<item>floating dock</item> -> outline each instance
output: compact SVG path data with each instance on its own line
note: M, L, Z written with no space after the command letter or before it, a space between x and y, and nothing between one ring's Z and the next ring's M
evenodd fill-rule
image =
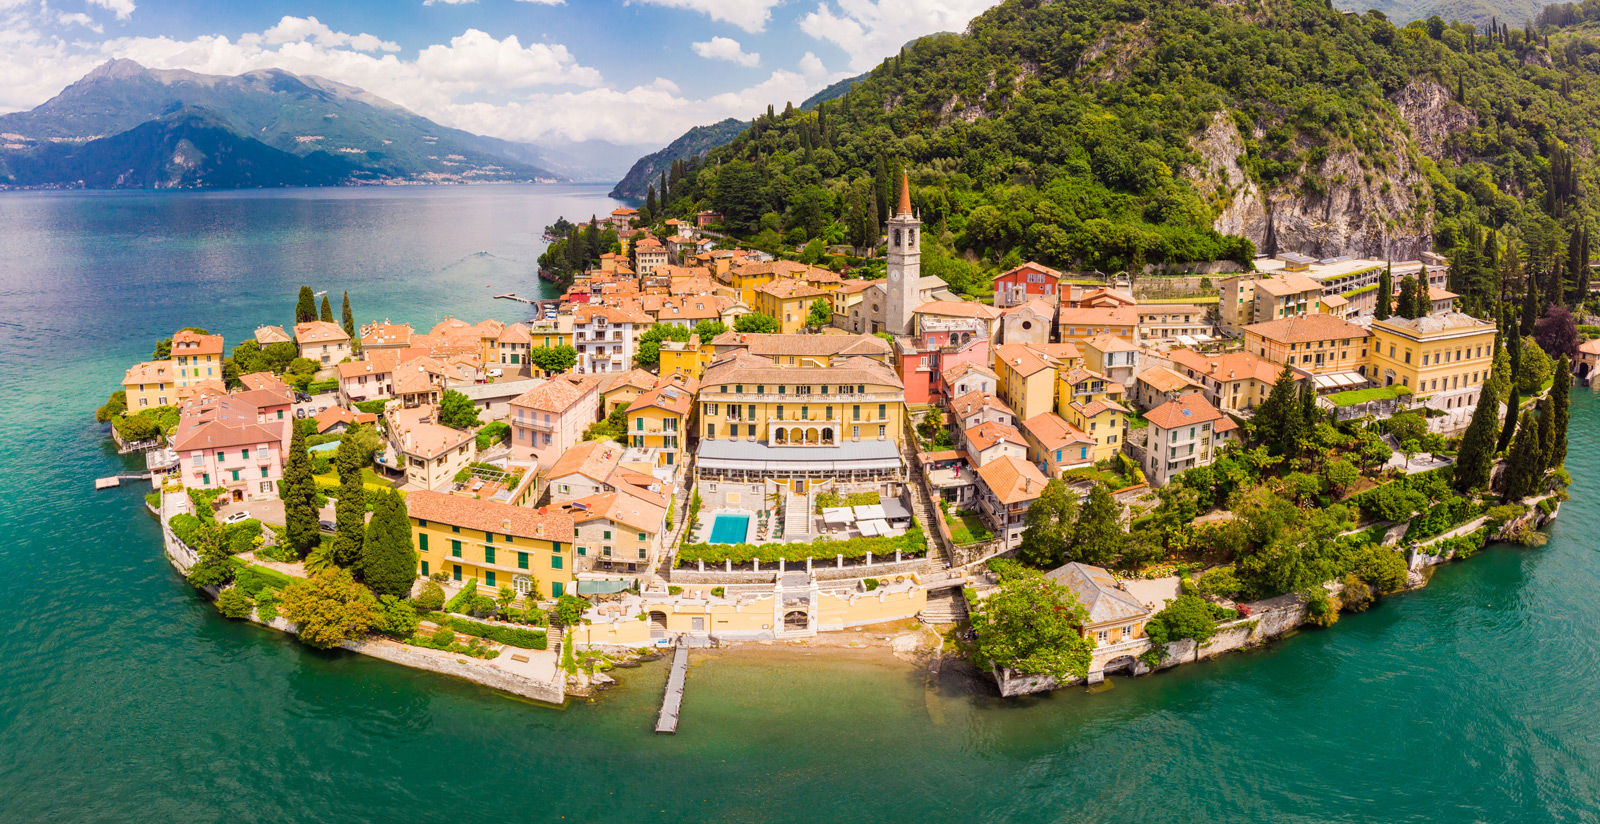
M119 487L123 481L145 481L150 479L152 473L147 472L145 473L132 473L117 475L101 478L95 480L95 489L100 490Z
M688 654L688 648L680 641L675 650L672 665L655 731L659 734L672 734L676 731L686 678Z

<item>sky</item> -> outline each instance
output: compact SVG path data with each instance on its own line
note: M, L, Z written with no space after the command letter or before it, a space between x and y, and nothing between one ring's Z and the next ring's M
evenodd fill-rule
M771 106L797 103L831 82L871 68L911 39L939 31L963 31L971 18L998 0L343 0L0 0L0 112L31 109L109 58L129 58L150 67L229 75L269 67L326 77L366 89L446 125L511 140L551 143L599 139L618 143L663 145L690 127L731 117L747 119Z

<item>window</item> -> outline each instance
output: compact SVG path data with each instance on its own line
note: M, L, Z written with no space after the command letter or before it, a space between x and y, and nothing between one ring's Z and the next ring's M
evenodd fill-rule
M563 582L552 582L552 588L551 593L553 598L560 598L564 593L564 587Z
M419 549L424 552L428 551L428 535L425 533L418 533L418 539ZM425 526L427 522L423 521L419 521L419 526Z
M553 555L551 559L551 568L558 570L563 568L563 560L562 556L558 554L559 555ZM555 585L559 587L559 584Z
M641 417L636 419L636 431L642 431L644 428L644 419Z
M491 564L495 563L495 547L491 546L485 546L485 563Z
M496 586L496 572L491 570L485 570L485 582L486 586L492 588Z
M638 532L638 540L642 542L647 541L646 533L642 532Z
M451 540L451 553L452 557L462 557L462 546L460 540Z
M250 452L249 449L242 449L242 459L248 460L250 456Z
M460 565L452 565L452 577L454 581L458 582L462 581L462 571Z
M882 425L879 425L878 430L878 437L881 439L886 436L886 426Z
M517 566L521 569L529 569L529 557L527 552L517 552Z
M269 473L268 467L260 467L260 478L267 478Z
M423 559L420 563L420 575L426 578L429 574L429 562Z

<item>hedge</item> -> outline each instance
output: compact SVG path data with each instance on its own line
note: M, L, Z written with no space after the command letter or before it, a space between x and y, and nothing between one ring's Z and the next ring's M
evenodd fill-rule
M307 393L314 395L334 390L338 388L338 379L326 379L328 380L314 381L309 382L306 389Z
M548 641L547 633L541 631L485 624L433 611L425 617L441 626L446 626L458 633L483 638L507 645L526 649L541 650L547 649Z
M260 565L248 564L234 559L239 569L235 577L236 586L252 597L256 597L264 590L280 590L292 584L296 579L284 573Z
M376 399L372 400L356 402L353 404L359 412L374 414L381 414L389 401L388 399Z
M860 537L841 540L820 539L811 543L723 544L698 543L685 545L676 556L676 565L681 566L699 561L711 564L721 564L730 561L736 565L756 561L775 564L780 560L790 563L802 563L808 559L829 559L841 555L849 559L864 558L869 552L878 557L892 556L897 549L906 557L919 557L926 552L926 544L920 527L913 527L900 537Z

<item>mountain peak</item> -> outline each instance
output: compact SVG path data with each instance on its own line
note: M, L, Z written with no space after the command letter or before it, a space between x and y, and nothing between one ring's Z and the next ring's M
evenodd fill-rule
M116 58L107 61L94 69L83 77L79 82L102 80L117 80L138 78L148 76L150 71L141 64L133 60L121 58Z

